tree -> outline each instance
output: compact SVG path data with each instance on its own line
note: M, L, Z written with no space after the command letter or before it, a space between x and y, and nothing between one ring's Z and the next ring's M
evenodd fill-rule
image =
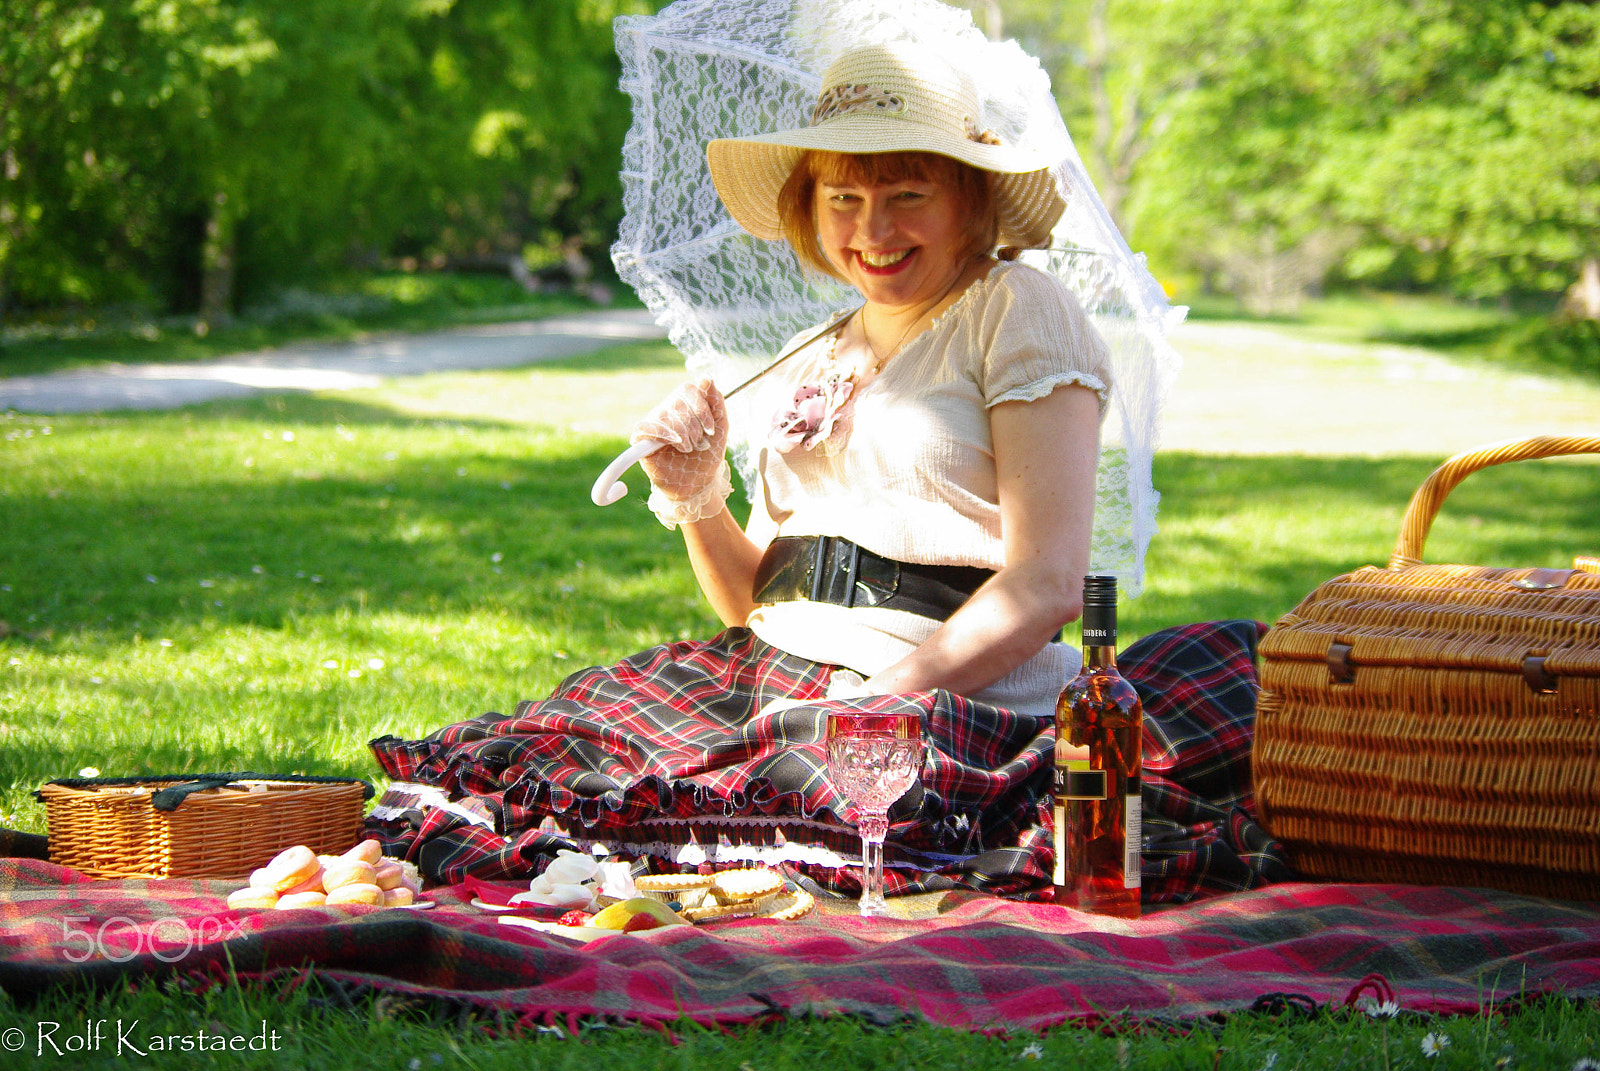
M248 24L227 20L210 0L138 0L118 5L46 0L3 0L8 31L0 35L0 93L4 167L0 174L0 293L18 291L33 301L54 302L143 296L153 262L161 258L179 174L171 170L183 153L168 140L166 116L190 98L193 88L222 69L249 63L267 47Z
M1435 38L1444 3L1434 0L1196 0L1181 4L1143 0L1124 5L1123 17L1152 28L1141 41L1147 69L1166 71L1171 92L1166 129L1139 164L1127 214L1132 229L1151 236L1160 257L1199 269L1216 285L1240 296L1248 307L1264 312L1293 307L1359 240L1362 232L1347 210L1346 187L1367 168L1387 122L1437 81L1456 77L1456 56Z
M1550 7L1531 3L1493 6L1492 16L1477 24L1471 51L1473 78L1457 80L1409 104L1371 144L1366 170L1352 177L1349 198L1352 216L1363 220L1386 244L1365 250L1371 267L1381 268L1408 249L1434 260L1440 272L1472 295L1494 295L1514 289L1560 291L1575 279L1569 309L1573 314L1600 320L1600 43L1600 8L1591 3L1565 3ZM1462 4L1453 14L1456 25L1468 25Z
M239 286L262 288L331 268L356 256L385 256L402 247L447 260L488 254L517 256L528 243L578 234L601 246L617 216L616 161L628 114L611 45L611 17L653 6L645 0L303 0L290 5L272 0L0 0L0 292L36 305L128 299L199 310L207 321L224 318L239 301Z
M408 149L375 201L405 223L399 239L421 258L445 262L487 256L521 255L525 244L578 235L593 247L606 247L620 213L619 149L630 118L627 101L617 87L619 68L612 45L611 22L615 16L661 6L623 0L552 3L541 0L502 0L465 4L445 1L432 19L415 21L411 34L421 62L411 76L391 87L391 98L402 111Z
M1557 292L1574 279L1567 306L1589 316L1600 302L1600 141L1600 7L1593 3L1454 0L1077 0L1053 22L1035 0L1010 0L1007 26L1041 37L1040 54L1057 56L1056 83L1091 171L1125 231L1169 270L1194 269L1262 311L1291 305L1335 267L1348 276L1443 283L1480 296L1519 288Z
M1294 0L1077 0L1064 4L1042 0L1008 0L1005 26L1046 64L1081 154L1109 211L1134 245L1151 251L1159 271L1201 270L1225 288L1243 292L1258 307L1293 298L1338 248L1340 230L1326 219L1324 191L1308 180L1311 162L1337 123L1317 82L1296 72L1309 69L1295 20L1307 17Z

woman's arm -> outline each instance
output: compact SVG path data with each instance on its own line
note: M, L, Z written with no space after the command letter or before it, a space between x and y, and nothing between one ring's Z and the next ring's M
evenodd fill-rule
M867 686L873 693L884 694L944 688L964 695L979 691L1028 660L1080 613L1082 579L1088 567L1099 444L1098 398L1089 388L1067 385L1036 401L1000 403L989 410L997 471L1005 565L913 653L869 679Z
M756 570L765 548L765 543L755 541L743 531L725 505L716 516L681 526L691 564L700 587L720 619L728 626L742 626L755 608L753 589Z

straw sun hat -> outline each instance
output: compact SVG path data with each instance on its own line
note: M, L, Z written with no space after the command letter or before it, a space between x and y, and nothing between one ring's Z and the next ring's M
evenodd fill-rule
M1000 144L996 136L979 125L980 107L977 93L967 78L936 54L906 43L860 46L846 52L824 73L821 92L809 126L762 135L712 140L706 148L711 176L721 199L735 221L756 237L770 240L782 238L776 197L805 149L855 154L909 151L938 153L996 174L995 191L1000 226L999 245L1026 248L1048 246L1051 229L1066 207L1049 168L1056 162L1026 147Z

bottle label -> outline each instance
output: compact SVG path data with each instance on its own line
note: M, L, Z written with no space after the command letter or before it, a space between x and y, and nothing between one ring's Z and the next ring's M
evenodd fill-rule
M1106 771L1102 769L1091 769L1087 760L1073 760L1054 768L1053 794L1059 800L1102 800L1111 798L1110 786Z
M1083 609L1081 619L1082 640L1085 646L1114 646L1117 638L1117 615L1115 605L1099 605L1087 602Z
M1125 842L1124 875L1123 885L1125 889L1137 889L1141 887L1142 812L1141 803L1141 796L1137 793L1124 796L1125 813L1124 818Z
M1064 806L1058 802L1054 807L1054 828L1053 833L1055 857L1052 880L1054 885L1064 887L1069 885L1071 878L1068 869L1068 849L1066 831L1067 820Z

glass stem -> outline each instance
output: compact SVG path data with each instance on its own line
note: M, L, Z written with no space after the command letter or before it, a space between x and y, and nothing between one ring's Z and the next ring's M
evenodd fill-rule
M874 813L861 812L858 821L858 827L862 838L863 890L860 902L860 915L865 916L879 916L886 913L883 876L883 846L888 824L886 810Z

